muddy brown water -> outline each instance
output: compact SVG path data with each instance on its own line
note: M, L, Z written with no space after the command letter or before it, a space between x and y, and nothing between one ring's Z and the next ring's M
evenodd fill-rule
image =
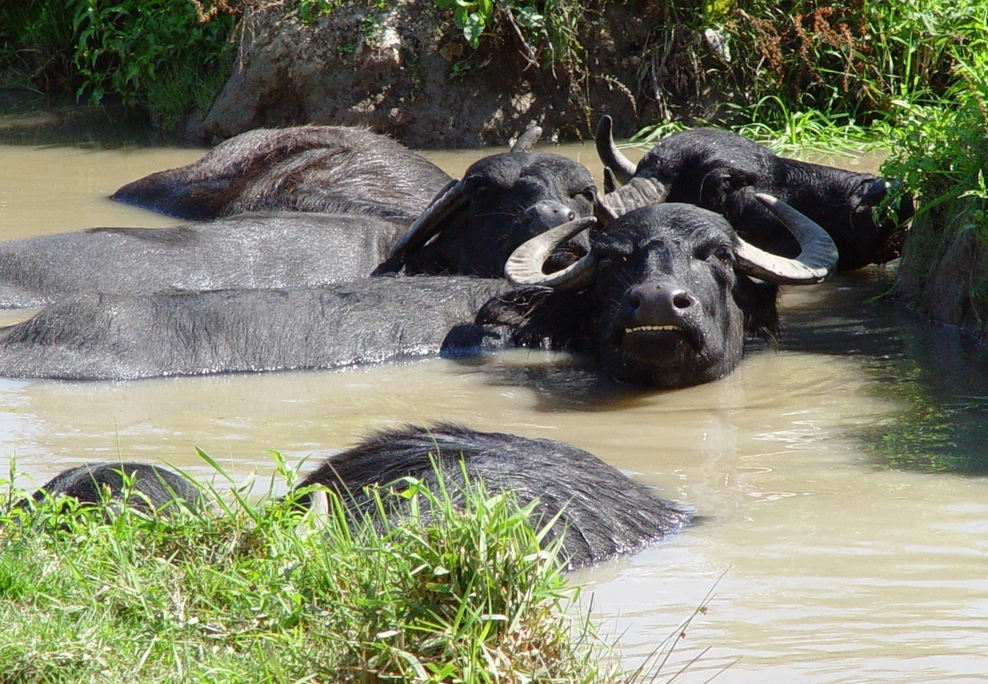
M888 276L878 269L784 293L784 333L777 350L756 344L734 375L704 386L667 393L633 392L593 381L592 373L564 357L517 352L479 363L430 360L338 371L219 376L111 383L0 380L0 451L23 473L17 484L30 488L71 464L120 458L169 463L207 479L212 471L195 454L196 446L212 454L241 484L256 477L257 492L269 488L275 449L294 462L322 457L381 427L441 420L457 421L474 428L561 439L587 449L668 497L685 503L700 516L699 524L643 552L576 575L605 633L618 639L625 665L635 666L657 649L710 593L706 612L696 616L658 681L665 681L688 660L700 656L677 681L702 683L720 671L717 682L974 682L988 679L988 494L983 398L987 396L985 355L948 330L930 327L894 307L871 300L888 288ZM39 146L0 145L0 239L105 225L165 226L175 221L105 200L117 186L148 173L194 160L202 151L176 148ZM435 154L437 163L458 174L478 153ZM560 150L593 164L592 145ZM963 472L924 472L931 467Z

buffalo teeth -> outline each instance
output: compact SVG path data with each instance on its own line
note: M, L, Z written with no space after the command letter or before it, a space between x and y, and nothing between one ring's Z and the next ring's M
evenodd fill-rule
M631 328L625 328L625 334L630 333L648 331L677 331L681 330L681 326L671 325L653 325L651 326L642 326Z

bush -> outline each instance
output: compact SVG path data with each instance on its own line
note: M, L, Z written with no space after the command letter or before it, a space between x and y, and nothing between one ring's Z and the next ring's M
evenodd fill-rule
M945 101L957 82L956 68L981 47L988 27L988 6L980 0L912 0L890 3L883 0L799 0L781 5L769 0L706 1L697 13L692 4L666 0L668 21L643 62L643 71L666 92L687 91L680 83L689 83L696 92L721 93L727 108L719 108L714 118L735 125L757 123L774 132L789 129L800 119L835 121L850 128L897 122L903 101L918 105ZM683 116L673 108L667 108L665 119L652 125L658 130Z
M950 246L962 238L977 251L975 269L955 275L965 282L964 319L947 321L981 329L988 327L988 189L985 177L985 161L988 157L988 42L987 38L980 53L967 56L970 61L955 70L959 82L949 93L952 104L920 105L901 102L901 121L888 131L892 154L881 169L886 175L901 180L905 188L916 195L918 208L900 266L900 276L911 279L913 290L922 291L938 273L941 260ZM945 302L931 302L927 310L938 317L951 307Z
M60 2L29 0L0 7L0 47L0 69L18 75L22 81L47 90L58 87L74 91L79 98L98 104L106 94L119 96L126 105L144 108L165 128L175 128L189 111L207 109L228 75L233 52L232 37L237 6L221 0L67 0Z
M233 29L232 9L222 1L205 13L202 6L185 0L83 0L76 14L74 64L83 80L76 93L98 103L107 91L119 95L125 104L144 107L153 113L163 127L172 128L192 109L206 110L227 77L232 44L228 41Z

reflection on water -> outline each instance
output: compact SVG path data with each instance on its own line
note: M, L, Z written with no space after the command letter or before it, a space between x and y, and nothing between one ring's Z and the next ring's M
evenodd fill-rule
M178 465L203 478L210 474L193 449L204 448L239 480L254 472L265 481L274 468L268 449L281 450L293 463L334 452L379 427L442 420L530 436L563 439L588 450L697 512L704 522L643 553L584 572L574 579L585 584L606 632L618 635L629 666L647 657L717 584L706 614L697 616L671 661L681 663L710 648L678 681L703 682L732 662L717 682L976 682L988 671L988 480L885 467L949 467L968 473L985 472L986 447L978 431L984 423L985 356L946 329L929 327L875 297L888 289L887 277L878 269L813 287L788 289L783 299L783 333L777 349L755 344L734 375L709 385L670 392L643 392L599 380L584 363L556 355L519 352L467 363L440 359L340 371L163 379L124 383L0 381L0 447L25 475L19 483L28 488L70 465L122 457ZM194 160L201 152L184 149L91 149L0 146L0 238L100 225L167 225L174 222L105 200L117 186L144 174ZM459 174L476 154L437 154L438 161ZM589 162L593 146L568 146L564 151Z
M988 473L988 445L983 438L988 412L988 351L952 327L931 324L888 302L885 296L892 285L891 273L876 269L842 276L835 280L836 293L822 303L790 308L787 318L790 329L783 342L783 348L816 353L832 353L836 350L865 359L867 372L873 379L866 392L899 403L900 410L862 430L858 436L874 454L876 463L892 467L977 474Z
M181 141L178 135L151 128L147 116L112 103L113 97L106 97L102 106L80 106L68 95L38 93L24 90L0 88L0 144L12 144L36 146L55 145L107 149L138 145L145 146L190 146Z

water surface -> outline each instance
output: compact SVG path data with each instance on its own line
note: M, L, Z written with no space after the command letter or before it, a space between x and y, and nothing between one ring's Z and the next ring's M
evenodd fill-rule
M701 517L699 524L643 553L579 574L606 634L620 635L621 652L632 667L646 657L714 590L706 613L695 618L672 660L681 662L709 649L678 681L702 682L729 665L717 682L977 682L988 672L988 494L984 432L985 356L949 330L934 328L875 298L889 288L888 274L876 269L785 292L783 330L777 349L757 343L735 373L719 382L669 393L642 392L600 383L585 367L558 356L518 352L477 364L437 359L337 371L215 376L111 383L0 380L0 452L16 461L22 487L33 487L71 464L120 458L169 463L208 478L210 469L195 456L195 446L208 451L239 480L256 475L264 489L274 467L269 450L279 450L295 462L331 453L382 427L449 419L479 429L562 439L587 449L669 498L686 503ZM203 151L127 145L0 145L0 239L97 226L165 226L176 221L109 202L105 197L122 184L145 174L195 160ZM439 153L433 158L455 175L478 153ZM592 144L562 150L588 164L594 159Z

